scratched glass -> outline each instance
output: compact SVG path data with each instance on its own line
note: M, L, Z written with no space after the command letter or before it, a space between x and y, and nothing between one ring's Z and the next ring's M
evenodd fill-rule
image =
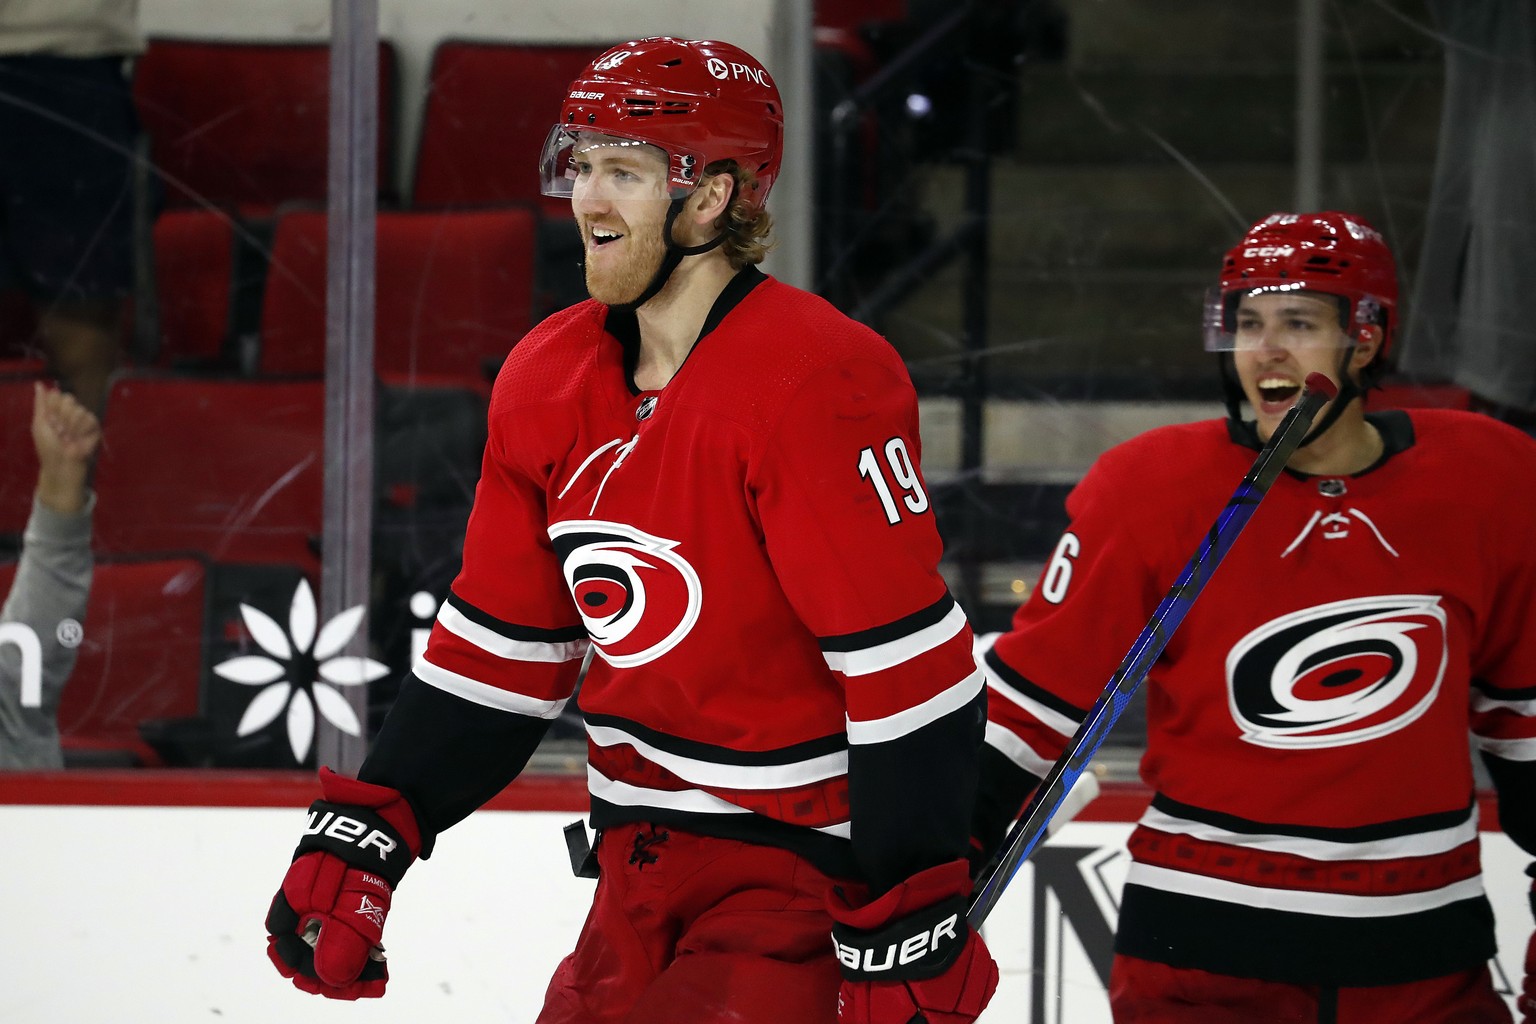
M131 132L92 119L110 94L48 98L10 55L0 67L6 153L51 125L117 162L120 204L64 241L83 287L28 276L50 195L10 193L0 274L1 555L16 558L36 476L29 431L31 379L88 379L99 361L69 362L68 325L90 311L112 336L103 449L94 472L96 576L84 625L35 624L40 645L68 641L78 656L58 714L67 764L311 767L347 736L366 745L421 650L452 581L479 471L491 383L502 360L536 321L586 295L569 200L542 194L545 182L580 168L557 146L554 170L540 165L565 85L606 44L552 3L526 3L489 21L470 2L380 3L374 59L357 65L378 119L333 141L330 4L289 0L260 15L236 3L141 0L135 28L145 41L96 64L126 66ZM1480 107L1446 85L1446 62L1473 59L1420 4L1348 0L1309 27L1293 5L1188 4L1155 12L1125 3L992 5L968 23L948 5L914 1L897 21L850 19L819 3L818 28L777 23L744 0L707 15L679 2L626 17L617 35L698 31L761 50L790 108L789 163L772 199L780 242L765 269L820 293L885 334L905 358L921 399L923 446L899 466L941 526L947 580L979 633L1002 629L1029 590L1069 580L1074 552L1059 546L1066 493L1105 448L1156 425L1223 414L1204 298L1227 246L1257 217L1298 206L1354 209L1378 226L1401 257L1405 303L1425 314L1400 340L1409 389L1454 383L1470 355L1447 340L1460 318L1497 318L1513 277L1482 256L1463 267L1481 302L1470 313L1435 304L1457 276L1457 219L1487 216L1454 193L1462 150L1502 167L1504 143L1455 117L1456 148L1441 146L1442 103ZM580 772L585 734L572 701L534 761L539 770ZM327 438L343 438L369 471L366 494L326 497ZM126 245L129 269L106 303L83 285L102 244ZM1100 759L1109 777L1132 778L1140 740L1133 706ZM348 338L366 339L372 376L326 393ZM373 403L360 434L341 429L337 392ZM367 194L375 218L344 218L327 199ZM358 242L372 259L331 264L330 247ZM348 569L342 545L368 542L366 567ZM52 172L74 188L89 160ZM0 638L30 666L32 644Z

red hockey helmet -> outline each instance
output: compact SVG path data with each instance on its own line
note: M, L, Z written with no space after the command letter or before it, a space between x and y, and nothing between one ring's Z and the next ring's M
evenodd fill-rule
M730 43L653 37L620 44L601 55L571 84L558 122L546 141L541 169L544 195L569 196L574 185L570 151L582 133L595 133L655 145L667 155L669 194L674 198L686 197L697 185L701 171L715 161L733 159L756 176L756 188L740 194L753 207L761 207L780 169L783 146L783 107L774 81L755 58Z
M1343 299L1340 324L1353 344L1360 328L1379 324L1383 337L1372 364L1384 362L1389 351L1395 326L1398 285L1395 258L1380 234L1363 219L1350 213L1328 211L1315 213L1275 213L1254 224L1225 257L1217 287L1208 298L1205 319L1206 347L1217 351L1231 349L1237 303L1244 294L1296 290L1327 294Z

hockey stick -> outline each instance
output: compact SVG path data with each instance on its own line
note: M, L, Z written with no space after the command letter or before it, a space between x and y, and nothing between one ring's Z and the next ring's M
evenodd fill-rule
M981 925L1022 863L1045 837L1047 829L1074 783L1078 780L1151 668L1263 498L1305 436L1322 405L1337 395L1337 386L1321 372L1308 374L1301 396L1260 453L1192 557L1137 638L1059 758L1026 803L1019 820L1010 829L994 867L977 885L967 916L973 928Z

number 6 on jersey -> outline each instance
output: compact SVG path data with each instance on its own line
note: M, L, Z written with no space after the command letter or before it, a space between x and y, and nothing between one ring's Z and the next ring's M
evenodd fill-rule
M890 438L884 445L884 460L891 476L902 491L902 504L914 515L927 511L930 503L916 469L908 453L903 439L899 436ZM880 465L880 459L872 446L860 450L858 465L859 475L871 482L880 500L888 523L894 526L901 521L902 514Z

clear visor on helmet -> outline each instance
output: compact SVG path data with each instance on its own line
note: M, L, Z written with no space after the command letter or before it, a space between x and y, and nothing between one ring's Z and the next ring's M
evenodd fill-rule
M1349 299L1307 289L1299 283L1223 291L1213 287L1206 292L1203 319L1204 346L1207 351L1224 352L1272 347L1292 350L1310 348L1345 348L1353 343L1344 326L1348 321Z
M601 187L613 190L616 198L629 194L640 199L644 189L662 187L666 192L657 198L676 198L689 194L693 185L682 186L668 178L672 169L669 154L660 147L643 140L556 125L547 137L540 163L542 194L570 198L585 170ZM685 155L679 163L690 170L697 161ZM591 176L593 167L605 172Z

